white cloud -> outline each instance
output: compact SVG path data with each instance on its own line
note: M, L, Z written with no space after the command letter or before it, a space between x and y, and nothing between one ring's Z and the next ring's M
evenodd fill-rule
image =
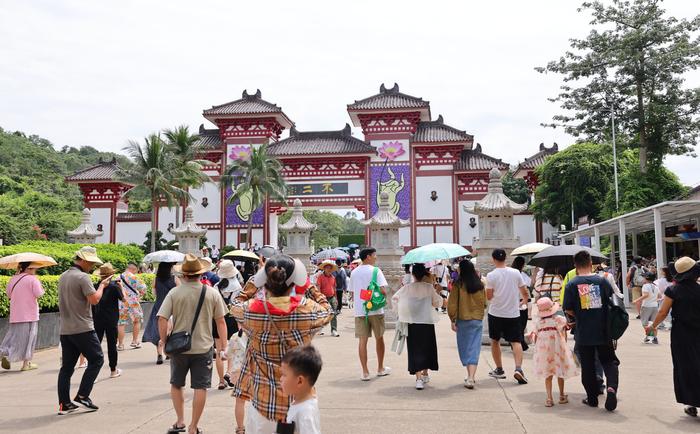
M339 129L349 120L344 105L377 92L380 83L399 83L402 91L429 100L434 118L443 113L447 123L475 135L485 152L514 164L536 151L540 142L566 144L572 140L562 132L539 127L558 110L545 99L557 93L558 78L535 73L533 68L558 57L567 47L568 38L586 35L588 16L576 13L577 1L548 1L530 2L376 1L332 2L137 1L103 2L47 1L4 2L0 7L0 60L0 127L38 134L58 145L91 145L103 150L118 151L128 139L138 139L155 130L184 123L196 128L202 122L201 109L238 98L242 90L260 88L265 98L282 106L300 130ZM695 160L671 157L668 164L688 185L700 182L694 170ZM673 0L664 4L676 16L689 17L700 13L700 6L691 1ZM694 85L700 84L700 73L689 77Z

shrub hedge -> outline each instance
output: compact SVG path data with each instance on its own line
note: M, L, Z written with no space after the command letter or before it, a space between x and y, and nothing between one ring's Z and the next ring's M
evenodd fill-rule
M45 291L44 295L38 300L40 309L40 312L54 312L58 311L58 281L60 276L56 275L39 275L38 277ZM0 317L7 317L9 313L9 300L7 296L6 288L7 284L11 277L9 276L0 276ZM147 294L141 299L144 301L154 301L153 285L155 276L154 274L140 274L139 276L147 286ZM91 276L94 282L98 282L99 278L96 276Z
M47 255L53 257L59 265L55 266L39 269L37 274L42 275L59 275L73 264L75 253L84 244L74 244L45 241L30 241L14 245L4 246L0 246L0 257L2 257L23 252L32 252ZM109 262L119 271L123 271L129 262L140 263L143 257L143 253L141 249L134 245L112 244L91 244L96 248L98 257L105 262ZM0 270L0 275L10 275L14 274L14 270Z

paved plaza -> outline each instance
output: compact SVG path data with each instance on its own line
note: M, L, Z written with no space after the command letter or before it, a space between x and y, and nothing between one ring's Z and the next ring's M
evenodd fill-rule
M346 310L340 317L341 337L320 336L313 340L325 359L318 385L323 433L535 433L558 432L597 433L639 433L700 432L700 421L688 418L674 400L668 332L661 332L659 346L642 345L639 321L633 320L619 347L619 356L621 360L619 406L617 411L611 414L602 409L585 408L580 402L584 395L578 378L568 382L570 404L544 408L544 384L530 375L530 385L519 386L510 378L498 381L487 377L486 373L493 365L488 347L483 347L477 378L477 390L469 391L462 386L463 371L458 359L455 340L445 315L437 325L440 371L433 374L430 384L421 392L413 388L414 382L406 371L406 354L387 353L387 365L393 368L392 376L360 383L352 319ZM103 433L164 433L175 418L169 398L168 365L155 366L155 349L148 343L141 349L121 352L119 365L125 372L121 378L109 379L107 366L103 369L91 397L101 408L96 412L56 416L56 383L60 355L57 349L40 351L34 360L41 366L37 371L21 373L16 370L0 372L0 432ZM233 433L233 400L228 391L211 390L201 425L206 433ZM526 373L531 373L532 350L527 352L524 367ZM506 350L504 360L506 371L512 371L512 359ZM82 373L80 369L73 379L73 394ZM387 331L387 341L393 339L393 331ZM370 367L375 362L370 349ZM191 394L188 390L188 409Z

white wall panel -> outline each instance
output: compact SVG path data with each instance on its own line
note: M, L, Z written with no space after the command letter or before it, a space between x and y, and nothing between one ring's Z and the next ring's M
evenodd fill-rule
M436 234L436 241L434 242L441 243L453 243L453 226L438 226L435 228Z
M435 242L434 241L434 232L432 226L422 226L416 228L417 232L417 246L421 246Z
M207 182L201 188L189 190L193 197L192 201L190 204L193 209L195 222L200 223L218 223L220 219L221 202L219 189L217 184L212 182ZM208 200L208 206L206 207L202 206L202 200L205 196Z
M459 224L458 222L459 244L464 245L473 245L474 238L478 236L479 220L478 216L469 213L463 210L464 205L471 205L476 201L459 201L458 206ZM477 224L474 228L469 227L470 217L474 217Z
M514 215L514 228L515 236L519 236L522 244L530 243L536 241L536 230L534 216L532 215Z
M103 235L96 237L96 243L110 243L111 214L111 210L108 208L91 208L91 220L94 227L97 228L100 223L102 225Z
M141 245L146 241L146 234L150 229L151 222L117 222L116 241L124 244L133 243Z
M453 194L452 196L452 176L432 176L428 177L416 177L416 190L415 194L416 202L416 218L420 220L425 219L452 219ZM436 191L438 199L434 201L430 199L431 191Z

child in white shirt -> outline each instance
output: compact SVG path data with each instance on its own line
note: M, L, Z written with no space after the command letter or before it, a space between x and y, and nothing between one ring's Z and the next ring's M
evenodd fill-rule
M648 323L654 320L658 312L658 301L659 291L656 285L653 283L656 278L656 274L648 272L643 275L645 281L642 287L642 296L633 301L633 303L641 301L640 317L642 326L646 327ZM644 343L649 344L658 344L658 337L651 335L645 335Z
M322 361L319 353L312 345L304 345L289 350L283 358L281 366L281 385L284 392L293 397L293 402L289 408L286 421L288 425L293 424L295 434L321 434L320 423L320 413L314 385L318 378L322 367Z

